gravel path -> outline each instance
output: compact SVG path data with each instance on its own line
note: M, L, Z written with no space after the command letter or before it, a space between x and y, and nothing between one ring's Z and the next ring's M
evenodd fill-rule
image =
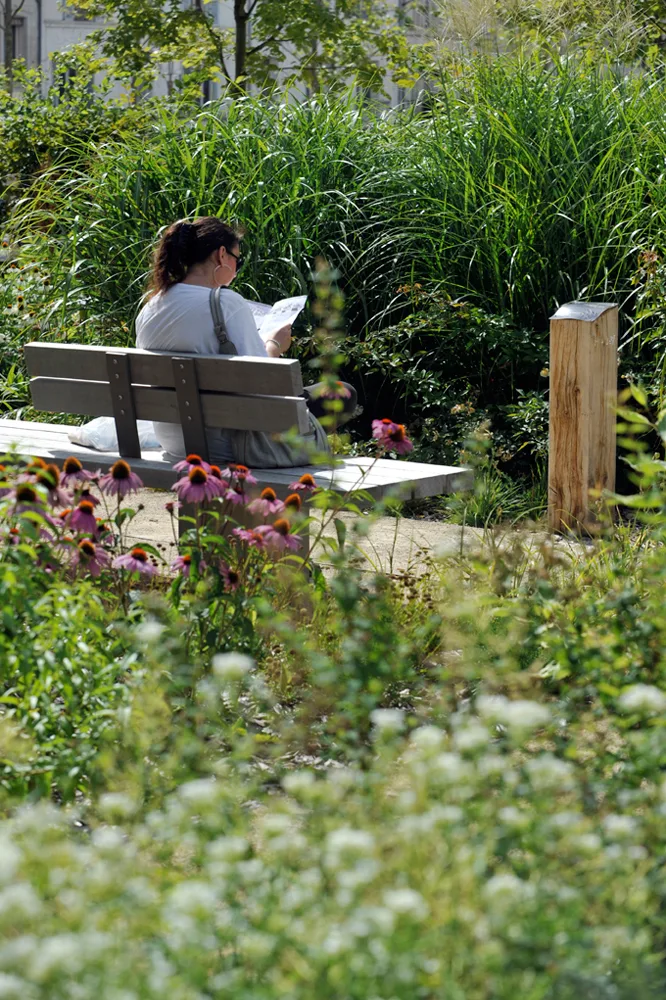
M442 522L381 517L372 525L368 537L362 540L362 548L374 568L392 572L423 566L426 555L450 555L482 549L491 537L481 529L467 528ZM170 518L164 507L166 501L173 499L173 494L155 490L142 490L138 502L144 506L132 523L129 537L134 541L145 541L164 549L165 556L171 557L174 545ZM506 529L493 532L493 544L505 545L516 538L517 532ZM545 533L522 533L532 547L538 546L546 537ZM341 518L350 526L356 518L351 514L342 514ZM561 546L573 551L573 543L559 542ZM326 534L334 534L334 528L330 526ZM322 554L321 545L314 555ZM311 533L316 534L314 526Z

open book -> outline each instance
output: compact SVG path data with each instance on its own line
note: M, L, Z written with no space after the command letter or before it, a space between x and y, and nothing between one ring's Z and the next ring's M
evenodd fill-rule
M265 340L286 324L291 323L303 309L307 300L307 296L303 295L280 300L272 306L258 302L248 301L255 319L260 336Z

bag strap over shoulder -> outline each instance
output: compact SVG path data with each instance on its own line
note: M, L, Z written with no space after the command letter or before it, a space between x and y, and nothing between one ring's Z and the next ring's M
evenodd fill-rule
M213 320L215 334L218 341L220 354L237 355L237 350L235 346L228 336L222 308L220 298L222 292L226 286L219 286L211 290L209 300L211 312Z

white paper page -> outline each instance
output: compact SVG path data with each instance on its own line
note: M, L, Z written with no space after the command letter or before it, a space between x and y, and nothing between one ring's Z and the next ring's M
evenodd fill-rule
M260 335L265 339L285 325L292 322L303 309L307 300L307 295L285 298L275 303L260 323L259 316L255 314Z
M269 305L264 303L248 300L248 303L253 314L258 329L260 328L264 317L270 312L272 307Z

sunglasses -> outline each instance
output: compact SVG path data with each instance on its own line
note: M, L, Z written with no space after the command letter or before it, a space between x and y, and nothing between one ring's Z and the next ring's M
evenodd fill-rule
M236 271L240 270L244 263L246 258L242 255L238 255L229 250L226 252L236 260Z

